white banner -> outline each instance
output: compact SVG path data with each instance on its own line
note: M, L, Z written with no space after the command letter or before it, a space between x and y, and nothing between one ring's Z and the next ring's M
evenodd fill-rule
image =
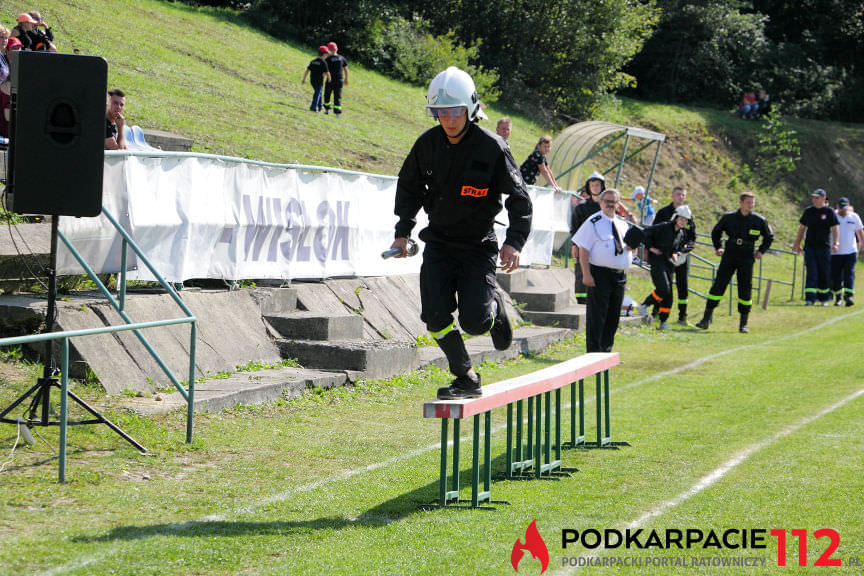
M341 276L379 276L419 272L421 258L381 260L380 253L391 245L396 218L393 211L397 178L323 168L269 164L198 154L160 152L156 154L129 153L105 154L103 205L115 216L157 271L171 283L193 278L240 279L320 279ZM96 273L117 273L121 266L121 240L104 215L96 218L60 218L60 229ZM568 230L569 197L544 188L528 187L534 206L533 230L521 256L521 264L550 264L554 233ZM71 254L62 245L57 262L60 275L82 273ZM127 265L130 279L149 280L153 278L129 250ZM427 223L425 213L420 212L414 237ZM500 243L504 238L505 226L495 226ZM507 224L506 210L499 214L498 221Z

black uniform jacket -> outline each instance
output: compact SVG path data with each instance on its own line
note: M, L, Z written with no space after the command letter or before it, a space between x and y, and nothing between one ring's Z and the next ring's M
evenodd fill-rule
M753 249L756 242L761 236L762 240L758 250L762 254L766 253L773 241L774 236L773 231L764 217L754 212L745 216L738 210L724 214L712 230L712 242L715 249L720 249L722 236L725 231L729 238L726 243L726 252L733 252L737 255L743 255L752 257Z
M684 229L686 239L680 250L676 251L683 254L691 252L695 248L696 240L696 229L694 221L690 220ZM673 220L675 214L675 206L671 203L657 211L654 221L657 224Z
M590 197L573 208L571 216L570 229L571 236L575 234L584 222L592 215L600 211L600 204Z
M409 237L416 223L416 215L422 205L429 216L429 227L420 234L423 241L436 241L452 245L477 245L496 241L493 226L495 216L502 210L502 196L507 195L504 205L508 212L509 222L505 242L517 250L521 250L531 230L532 204L520 172L505 142L498 135L471 123L460 143L451 144L440 125L430 129L418 138L400 170L396 193L395 214L399 217L395 237Z
M687 238L686 227L676 231L674 221L667 221L651 226L645 227L645 244L646 248L656 248L662 252L662 257L669 259L673 253L682 252L682 248L686 246Z

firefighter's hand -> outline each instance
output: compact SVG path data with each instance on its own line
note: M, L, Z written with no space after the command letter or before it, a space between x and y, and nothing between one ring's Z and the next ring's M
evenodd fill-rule
M511 272L517 269L519 265L520 252L508 244L504 244L499 252L499 256L501 263L501 267L504 272Z
M583 277L582 282L586 287L595 287L595 282L592 275L591 276L590 272L586 274L583 273Z
M758 250L754 252L754 258L757 260L761 259L762 255L762 253Z
M715 249L715 254L718 256L722 256L722 255L724 252L725 251L721 248L717 248L719 249Z
M394 257L396 258L403 258L409 256L407 251L409 243L409 239L405 237L401 237L395 239L391 246L391 249L401 249L402 253Z
M571 257L574 258L578 258L578 246L575 244L571 244ZM864 250L864 246L862 246L862 250Z
M796 242L793 246L792 251L793 251L797 253L801 253L801 249L800 244Z

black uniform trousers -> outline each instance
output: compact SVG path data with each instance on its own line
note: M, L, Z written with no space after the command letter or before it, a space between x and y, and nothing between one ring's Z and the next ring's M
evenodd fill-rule
M679 318L683 319L687 316L687 311L689 292L689 254L687 255L679 255L680 258L687 258L686 262L674 267L675 282L677 289L677 304L679 312Z
M343 84L343 80L327 82L326 81L324 91L324 108L329 111L331 107L331 96L332 98L332 106L335 114L341 114L341 99Z
M661 322L666 321L670 314L673 297L672 286L672 278L674 265L664 256L654 254L649 252L648 261L650 265L652 282L654 286L654 290L646 299L644 304L659 307L659 318Z
M574 292L578 303L585 304L587 300L587 288L584 284L581 266L578 255L574 260L574 266L575 288Z
M830 300L830 287L829 289L831 252L829 247L821 248L804 247L804 257L806 269L805 288L805 301L812 302L818 301L822 302Z
M625 271L590 265L590 269L595 285L587 288L586 335L586 352L611 352L620 317L622 301L624 297L627 277Z
M854 295L854 290L855 270L857 259L857 253L851 253L849 254L835 254L831 256L832 289L836 298L842 297L846 299L851 299Z
M752 280L753 268L755 260L753 256L752 248L742 251L729 250L728 245L726 250L722 255L715 279L709 291L707 305L711 310L718 305L730 282L734 273L736 277L738 286L738 311L742 314L749 314L752 304Z
M459 326L469 334L482 334L489 331L494 321L492 306L496 285L496 266L497 252L480 244L473 246L455 246L434 242L426 242L420 274L421 318L447 357L451 371L456 377L465 375L472 365L458 329L448 330L453 323L453 312L459 308Z

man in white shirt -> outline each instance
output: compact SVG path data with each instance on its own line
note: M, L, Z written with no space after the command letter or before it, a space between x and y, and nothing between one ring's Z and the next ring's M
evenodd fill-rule
M600 196L601 211L588 218L579 228L571 240L579 249L579 260L583 276L583 282L587 289L586 352L611 352L619 321L621 305L624 297L626 282L626 270L632 263L632 249L623 242L630 224L616 218L616 209L620 201L620 192L611 188L605 190Z
M859 216L851 208L848 198L839 198L837 215L839 236L838 240L839 244L837 252L833 253L831 257L831 286L835 296L835 306L841 306L841 300L848 306L854 306L854 291L855 269L858 253L864 250L864 226Z

